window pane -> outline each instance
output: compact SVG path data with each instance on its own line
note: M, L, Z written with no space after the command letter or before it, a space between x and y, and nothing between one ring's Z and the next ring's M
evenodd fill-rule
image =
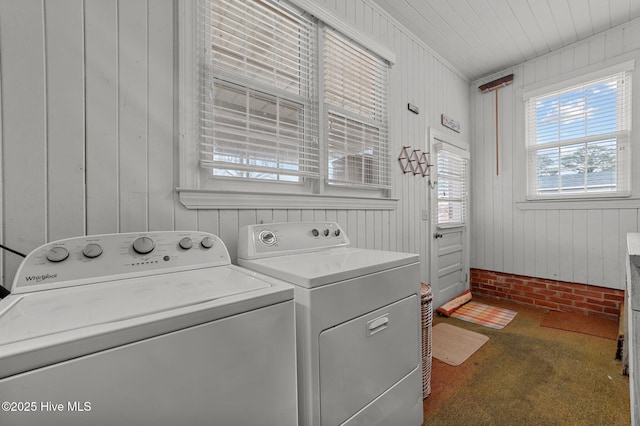
M581 85L529 99L526 103L527 113L527 143L529 147L529 173L536 173L531 183L529 195L591 194L601 192L615 192L621 195L629 194L628 155L627 147L630 130L628 126L630 110L630 73L621 73Z
M200 94L201 166L211 170L211 175L231 177L302 182L305 176L315 178L319 176L317 96L314 72L317 67L315 33L315 25L312 20L281 2L266 0L200 0L201 53L200 62Z

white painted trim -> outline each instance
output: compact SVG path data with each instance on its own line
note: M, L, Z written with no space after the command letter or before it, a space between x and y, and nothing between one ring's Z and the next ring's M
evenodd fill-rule
M567 200L549 201L527 201L515 203L519 210L525 211L532 210L598 210L621 209L640 209L640 199L634 198L632 199L618 199L578 200L571 201Z
M344 35L350 38L381 57L392 65L396 63L396 54L391 50L367 34L357 29L332 13L317 3L310 0L289 0L290 2L304 10L338 31Z
M631 60L617 63L613 61L603 64L597 64L579 69L548 80L544 80L530 85L523 89L522 99L525 101L533 97L560 90L576 85L594 80L622 72L631 71L635 70L635 60Z
M317 209L342 210L346 209L363 210L396 210L398 203L398 199L320 195L316 194L299 194L252 192L220 191L205 189L177 188L180 201L187 209L305 209Z

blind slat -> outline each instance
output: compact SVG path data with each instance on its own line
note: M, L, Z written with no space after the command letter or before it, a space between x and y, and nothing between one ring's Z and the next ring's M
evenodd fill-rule
M525 100L525 120L526 124L528 195L529 199L586 196L602 194L625 195L630 194L630 160L629 155L631 95L631 78L629 72L623 72L579 84L564 89L542 94Z

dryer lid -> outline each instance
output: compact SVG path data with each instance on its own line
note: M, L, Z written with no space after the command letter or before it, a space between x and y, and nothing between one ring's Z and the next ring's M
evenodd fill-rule
M238 259L240 265L276 278L307 288L312 288L355 278L419 262L418 254L344 247L314 252L252 260Z

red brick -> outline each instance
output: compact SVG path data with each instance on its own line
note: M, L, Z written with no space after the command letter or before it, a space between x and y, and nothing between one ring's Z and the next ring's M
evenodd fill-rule
M575 301L574 306L578 307L583 308L586 310L588 310L596 312L601 312L603 311L603 307L599 305L592 304L583 302L576 302Z
M589 297L600 298L602 295L602 293L597 291L580 289L577 289L573 292L576 294L583 295Z
M560 296L561 297L572 300L583 301L586 299L584 296L572 294L573 293L561 293Z
M551 296L547 299L550 301L569 306L572 306L573 304L573 300L571 299L555 296Z
M619 303L615 301L605 300L601 299L597 299L587 298L585 302L599 305L609 307L615 307L619 306Z
M516 295L512 295L511 298L512 300L524 303L533 305L534 304L534 300L531 298Z
M556 303L550 302L543 300L534 300L534 305L546 307L553 309L558 310L558 304Z

